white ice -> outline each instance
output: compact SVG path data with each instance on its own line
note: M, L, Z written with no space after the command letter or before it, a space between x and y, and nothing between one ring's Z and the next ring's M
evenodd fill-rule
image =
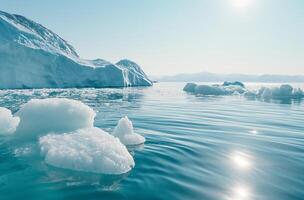
M95 128L90 128L80 129L69 133L59 134L50 134L43 136L39 139L39 142L42 154L45 155L45 162L56 167L79 171L108 174L121 174L130 171L135 165L134 161L127 149L119 140L101 129L93 127Z
M9 109L8 109L1 107L0 108L0 135L9 135L14 133L15 132L18 125L20 121L19 117L14 117Z
M114 130L113 135L119 139L123 144L128 145L136 145L141 144L145 142L145 138L142 136L134 132L132 122L128 119L127 115L119 120L117 125Z
M17 129L17 134L30 135L45 134L51 132L67 132L87 127L93 127L94 120L96 113L90 107L79 101L69 99L61 98L50 98L46 99L37 99L31 100L27 103L23 105L16 115L20 117L20 123Z

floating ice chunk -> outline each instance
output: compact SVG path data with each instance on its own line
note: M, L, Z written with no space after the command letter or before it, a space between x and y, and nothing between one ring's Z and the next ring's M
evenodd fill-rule
M265 98L263 99L278 98L303 98L304 96L304 95L301 89L299 88L293 88L292 86L285 84L286 85L282 85L279 87L268 88L264 87L261 88L258 93L258 97Z
M237 93L242 94L246 92L247 90L245 88L238 85L230 85L228 86L222 86L220 87L224 90L227 95L230 95L234 93L235 92L239 92Z
M119 140L101 129L95 127L91 128L80 129L69 133L59 134L49 134L39 138L39 142L42 154L45 155L45 162L53 166L61 168L87 172L110 174L121 174L130 171L135 165L134 161L127 149Z
M13 117L13 116L10 110L2 107L0 107L0 135L6 135L13 134L15 132L18 125L20 121L19 117Z
M272 97L272 90L268 88L261 88L263 89L259 92L261 93L261 97L265 99L268 99Z
M17 129L17 133L27 134L39 134L53 132L67 132L87 127L93 127L94 119L96 113L88 106L79 101L61 98L50 98L48 99L39 99L31 100L27 103L23 105L16 115L20 117L20 123Z
M296 98L300 98L304 97L304 92L299 88L294 88L293 91L292 95Z
M197 85L194 83L187 83L183 89L184 91L191 92L196 94L207 95L234 95L238 93L241 94L245 93L247 90L244 84L240 82L236 81L237 82L225 82L221 85L216 84L212 85Z
M245 91L247 92L243 93L244 96L249 98L253 98L256 97L257 94L253 91Z
M292 96L293 87L289 85L281 85L279 90L280 92L280 96L286 96L284 97Z
M134 133L133 126L132 122L129 120L127 116L125 116L119 120L117 125L114 130L113 135L118 138L119 138L122 143L126 145L136 145L141 144L145 142L145 138L142 136L136 133Z
M184 91L189 92L195 92L195 88L197 87L197 84L193 83L187 83L183 89Z
M237 81L233 82L225 81L223 84L223 86L239 86L243 88L245 88L245 85L241 82Z
M231 94L234 96L240 96L240 93L237 91L235 91Z
M224 89L217 86L202 85L198 85L195 89L195 93L197 94L208 95L225 95L226 93Z

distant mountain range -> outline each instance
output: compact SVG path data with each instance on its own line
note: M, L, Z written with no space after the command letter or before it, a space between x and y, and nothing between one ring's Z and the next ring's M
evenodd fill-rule
M171 76L169 76L153 77L153 80L167 82L215 82L232 81L253 82L266 82L270 83L291 82L304 82L304 75L273 75L269 74L261 75L257 75L235 74L219 74L204 72L200 72L202 73L184 74L179 74Z

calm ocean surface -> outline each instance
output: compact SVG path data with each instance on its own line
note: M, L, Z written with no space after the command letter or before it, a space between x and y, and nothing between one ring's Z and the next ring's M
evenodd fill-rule
M145 136L147 142L143 145L129 149L134 157L136 165L129 173L121 175L101 175L89 173L84 173L61 169L47 165L39 152L37 141L21 141L14 137L0 137L0 200L9 199L13 200L28 199L34 200L49 199L118 199L143 200L147 199L156 200L160 199L169 200L230 200L249 200L253 199L264 200L297 200L304 199L304 103L300 101L286 100L274 100L268 102L236 96L218 97L200 97L182 92L184 83L157 83L153 87L141 88L111 89L60 89L38 90L0 90L0 106L8 108L16 112L22 104L33 98L66 97L82 101L94 109L98 113L94 125L111 132L120 118L126 115L132 120L136 132ZM252 84L248 87L255 88L260 84Z

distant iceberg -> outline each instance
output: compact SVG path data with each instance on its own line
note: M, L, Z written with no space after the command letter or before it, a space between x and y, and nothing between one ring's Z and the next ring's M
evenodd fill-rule
M140 67L135 62L128 60L122 60L114 64L102 59L88 60L80 58L74 48L70 44L53 32L39 24L22 16L10 14L0 11L0 89L29 88L69 88L74 87L78 88L85 87L115 87L138 86L150 86L152 83Z
M247 89L243 83L238 81L234 82L225 82L221 85L216 84L210 85L198 85L194 83L187 83L183 89L184 91L198 95L206 95L206 96L210 95L214 96L227 95L242 95L246 97L252 98L273 99L286 98L295 99L304 98L304 93L302 89L298 88L294 88L290 85L284 84L279 87L262 87L257 91Z
M238 94L242 94L248 91L246 89L244 84L240 82L225 82L221 85L216 84L210 85L198 85L194 83L187 83L183 89L184 91L192 93L199 95L217 95L215 96L224 95L232 95L237 93Z

